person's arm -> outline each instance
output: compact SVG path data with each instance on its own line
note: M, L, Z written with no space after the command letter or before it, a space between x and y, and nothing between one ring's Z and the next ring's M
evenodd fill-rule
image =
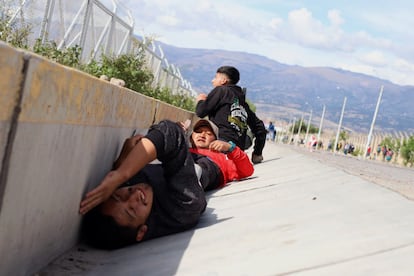
M251 176L254 172L254 168L248 157L246 153L239 148L240 147L234 146L230 153L229 151L233 146L229 143L224 141L216 140L210 143L209 149L212 150L221 152L227 154L228 159L234 163L228 165L235 168L220 168L223 170L227 170L231 171L235 170L236 176L230 173L232 178L237 180Z
M122 184L142 169L146 165L156 159L157 155L155 145L148 139L144 137L135 145L125 159L116 170L110 171L96 188L86 194L85 198L81 202L79 212L83 215L110 197L115 190Z
M196 98L196 104L200 101L205 101L207 97L207 94L203 93L199 94Z
M202 97L198 97L197 100L198 100L196 106L196 115L201 118L203 118L206 116L210 115L217 107L221 99L221 94L219 90L219 87L216 87L209 93L205 99L204 101Z
M254 172L254 168L252 163L251 163L249 158L246 153L236 146L233 151L227 154L228 159L234 162L237 174L236 179L238 180L251 176Z
M113 170L117 169L126 158L131 151L144 136L140 134L138 134L126 139L124 142L123 146L120 153L118 157L114 162L112 167L112 171Z

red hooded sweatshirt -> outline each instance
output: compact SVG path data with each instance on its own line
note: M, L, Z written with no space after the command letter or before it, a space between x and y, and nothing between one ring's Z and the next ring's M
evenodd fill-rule
M190 148L190 152L206 156L210 158L220 169L223 175L224 180L219 187L221 187L230 182L235 180L239 180L250 176L253 174L254 170L253 166L248 157L246 153L236 146L232 152L225 154L221 152L213 151L208 149L196 148Z

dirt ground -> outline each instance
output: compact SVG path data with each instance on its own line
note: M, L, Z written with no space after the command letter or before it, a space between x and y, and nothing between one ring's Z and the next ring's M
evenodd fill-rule
M320 150L311 152L307 149L303 147L285 145L305 155L315 159L322 163L336 167L350 174L358 176L369 181L383 186L399 193L409 199L414 201L414 168L408 168L378 160L374 160L364 159L341 153L334 154L331 152Z

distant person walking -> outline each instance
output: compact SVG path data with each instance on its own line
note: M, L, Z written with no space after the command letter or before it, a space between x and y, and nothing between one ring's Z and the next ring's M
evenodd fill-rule
M269 139L273 142L275 141L276 134L276 130L275 127L271 121L270 121L268 126L267 129L269 135Z
M313 134L311 137L311 139L308 143L309 150L312 152L312 151L316 150L317 144L318 143L316 138Z
M371 153L371 146L368 146L367 150L366 155L367 158L371 159L371 155L370 157Z
M374 160L378 157L379 158L380 157L381 149L381 145L379 144L377 145L376 154L374 152Z
M388 149L387 151L387 146L383 145L381 151L382 149L382 158L384 162Z
M385 160L389 162L390 161L391 161L393 154L394 153L391 148L388 148L386 153L385 156Z

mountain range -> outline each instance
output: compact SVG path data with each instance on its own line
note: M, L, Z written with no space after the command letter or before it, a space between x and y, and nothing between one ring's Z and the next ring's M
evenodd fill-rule
M312 110L312 124L318 126L324 104L326 108L324 119L324 127L337 128L343 108L344 112L342 126L350 131L361 132L368 132L372 123L381 88L383 85L383 93L375 122L375 131L390 132L404 131L410 133L414 132L414 86L406 86L398 85L386 80L363 74L330 67L306 67L283 64L263 56L242 52L204 49L182 48L160 43L168 62L179 68L182 76L191 83L193 89L199 93L208 93L212 88L211 81L215 74L217 68L223 65L232 65L239 69L241 78L239 85L247 88L247 97L256 107L256 112L264 121L269 120L286 123L302 117L307 121Z

